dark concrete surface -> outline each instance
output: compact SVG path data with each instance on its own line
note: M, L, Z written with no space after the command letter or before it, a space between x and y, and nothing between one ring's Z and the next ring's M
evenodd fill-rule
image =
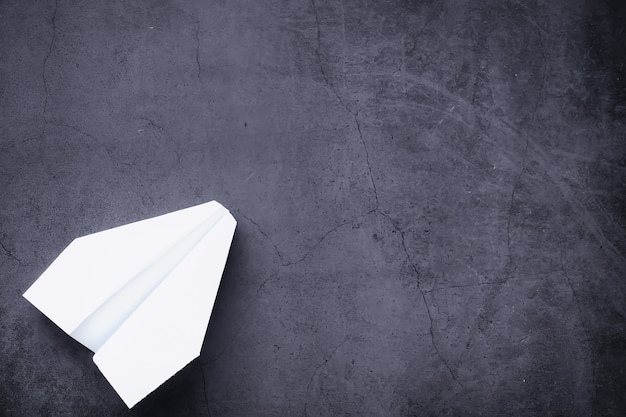
M253 1L40 1L2 0L0 10L0 415L6 416L626 416L626 92L625 3L620 1L543 0ZM215 199L231 209L239 224L201 356L130 411L91 362L92 354L56 327L20 296L74 237Z

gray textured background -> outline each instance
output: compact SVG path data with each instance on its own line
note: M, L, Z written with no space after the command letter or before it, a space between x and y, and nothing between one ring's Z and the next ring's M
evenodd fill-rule
M626 412L626 202L624 2L618 1L544 0L336 1L21 1L1 0L0 13L0 415L4 416L456 416L623 416ZM214 199L230 208L239 223L202 355L129 412L92 362L90 352L72 340L20 296L74 237Z

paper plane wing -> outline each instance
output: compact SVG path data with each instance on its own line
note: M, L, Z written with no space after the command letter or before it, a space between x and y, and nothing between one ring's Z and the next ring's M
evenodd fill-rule
M75 239L23 295L63 330L96 353L93 360L127 405L131 407L199 355L237 222L224 207L215 201Z

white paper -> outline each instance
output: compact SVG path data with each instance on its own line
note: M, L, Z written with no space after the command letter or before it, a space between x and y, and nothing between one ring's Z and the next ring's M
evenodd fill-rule
M96 353L93 360L129 408L138 402L199 355L236 226L234 217L219 203L214 201L75 239L26 292L23 296L68 334Z

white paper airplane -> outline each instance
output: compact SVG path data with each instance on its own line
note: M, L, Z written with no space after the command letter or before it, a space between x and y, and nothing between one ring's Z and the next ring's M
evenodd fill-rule
M129 408L133 406L199 355L237 222L227 209L216 201L207 203L75 239L25 293L24 297L68 334L94 352L93 360Z

